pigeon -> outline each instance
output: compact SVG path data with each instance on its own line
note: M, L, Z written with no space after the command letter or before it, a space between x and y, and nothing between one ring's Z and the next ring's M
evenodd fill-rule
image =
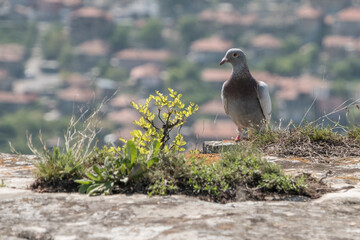
M233 70L230 79L224 82L221 93L221 96L225 111L230 117L237 127L238 135L234 140L238 142L241 138L241 132L250 127L255 129L262 130L270 122L271 114L271 100L268 85L262 81L258 81L252 77L247 64L245 52L238 48L232 48L227 51L224 58L220 61L220 66L227 62L232 64Z

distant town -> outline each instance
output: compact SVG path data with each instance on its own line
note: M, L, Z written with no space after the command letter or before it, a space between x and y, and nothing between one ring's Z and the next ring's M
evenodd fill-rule
M28 153L26 134L35 137L41 132L50 147L60 143L72 115L79 116L87 109L92 110L97 108L101 102L106 102L99 114L102 119L102 129L98 137L99 144L119 143L119 138L131 138L130 132L137 126L132 122L140 117L130 105L130 101L141 102L157 90L166 94L169 87L183 94L182 100L186 103L193 102L199 105L199 112L190 118L181 131L192 148L200 148L203 141L230 139L236 135L236 127L224 111L220 96L222 84L231 76L231 66L218 66L228 48L237 47L243 49L247 56L249 68L254 78L265 82L270 86L273 105L272 124L276 127L287 124L291 121L297 124L306 121L324 120L326 124L338 123L341 127L360 123L360 80L360 0L248 0L234 1L200 0L196 1L158 0L0 0L0 152L10 152L9 140L19 152Z

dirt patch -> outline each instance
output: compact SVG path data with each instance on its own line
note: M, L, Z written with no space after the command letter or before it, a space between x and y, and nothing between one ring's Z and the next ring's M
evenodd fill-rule
M41 178L38 178L30 185L30 189L36 192L78 192L79 184L74 182L73 179L53 179L49 180Z
M186 155L187 160L188 159L192 159L191 158L195 159L199 161L204 161L204 163L210 165L210 164L218 162L221 158L221 155L218 153L211 153L207 154L201 153L190 153Z

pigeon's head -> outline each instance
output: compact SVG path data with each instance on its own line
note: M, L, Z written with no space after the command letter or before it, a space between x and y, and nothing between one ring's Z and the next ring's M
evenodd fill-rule
M230 48L226 53L224 57L220 63L220 65L222 65L227 62L231 63L233 66L242 65L242 66L246 65L246 56L244 52L241 49L237 48Z

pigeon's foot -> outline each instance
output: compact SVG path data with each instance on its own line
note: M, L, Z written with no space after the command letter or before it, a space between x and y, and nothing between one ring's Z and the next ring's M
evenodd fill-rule
M239 135L238 134L236 138L234 138L232 139L236 142L239 142L241 139L242 138L240 134Z

